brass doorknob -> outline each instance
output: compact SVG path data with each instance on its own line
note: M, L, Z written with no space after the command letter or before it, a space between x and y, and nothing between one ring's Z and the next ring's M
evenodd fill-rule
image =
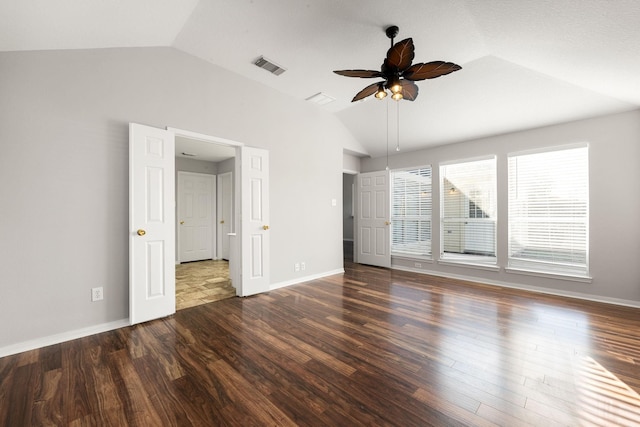
M184 223L184 221L180 221L180 225L183 225Z
M137 235L142 236L144 236L146 233L146 231L142 229L138 229L137 231Z
M387 221L386 220L385 225L390 225L391 223L391 221Z
M224 222L226 221L222 220L221 219L220 224L224 224Z
M268 225L264 225L263 228L263 230L269 230L269 226Z

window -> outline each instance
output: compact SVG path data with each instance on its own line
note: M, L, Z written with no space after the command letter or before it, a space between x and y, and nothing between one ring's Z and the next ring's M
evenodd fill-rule
M442 213L441 230L442 242L441 259L469 263L496 264L496 215L497 211L496 194L496 158L446 164L440 166L441 186L441 209Z
M508 267L539 272L581 276L588 276L588 146L528 154L510 155L508 162L509 186L509 254Z
M472 196L469 201L469 218L487 218L489 217L487 213L483 211L481 207L473 201L477 196Z
M392 199L391 219L392 231L391 250L392 254L414 256L431 256L431 226L432 204L432 171L430 165L418 169L391 171Z

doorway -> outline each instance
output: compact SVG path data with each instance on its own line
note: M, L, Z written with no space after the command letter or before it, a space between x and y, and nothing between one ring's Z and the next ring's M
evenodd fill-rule
M235 167L236 148L222 144L216 144L180 136L176 136L176 175L178 184L176 188L176 256L176 311L236 296L235 288L231 284L229 268L229 233L233 232L233 201L235 197L232 184Z
M236 156L233 162L236 168L234 183L236 197L234 203L234 222L236 229L230 236L229 270L232 284L238 295L244 297L268 291L270 287L269 176L269 151L261 148L250 147L238 142L174 128L162 129L130 122L129 129L129 246L129 320L131 325L175 314L175 242L176 238L175 167L175 139L181 137L234 148Z
M356 174L343 173L343 253L344 263L354 262L354 233L355 211L354 201L355 187L355 182Z

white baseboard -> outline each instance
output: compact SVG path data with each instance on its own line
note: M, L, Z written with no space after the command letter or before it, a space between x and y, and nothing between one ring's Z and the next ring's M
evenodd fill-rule
M522 290L544 294L566 297L596 302L618 305L636 308L640 308L640 302L630 300L614 298L582 293L557 290L533 286L517 284L480 278L469 276L445 273L420 269L415 269L403 266L392 265L392 269L442 277L467 281L482 284Z
M0 347L0 358L11 355L52 345L120 328L125 327L130 325L129 318L120 320L93 326L44 337L9 345L4 347ZM344 269L337 269L332 271L306 276L287 281L270 285L270 290L274 290L280 288L329 276L344 273Z
M129 318L93 326L44 337L6 346L0 348L0 358L11 355L52 345L108 331L125 327L130 325Z
M273 290L293 285L314 280L329 276L345 273L343 268L335 270L317 274L307 276L273 284L270 285L270 290Z
M640 303L636 301L565 291L560 291L525 285L516 285L511 283L455 274L447 274L440 272L416 269L395 265L391 269L468 281L476 283L523 290L545 294L553 295L604 303L640 308ZM11 355L84 337L125 327L130 325L129 318L75 330L14 344L0 348L0 358ZM273 290L330 276L345 273L343 268L276 283L270 285L270 290Z

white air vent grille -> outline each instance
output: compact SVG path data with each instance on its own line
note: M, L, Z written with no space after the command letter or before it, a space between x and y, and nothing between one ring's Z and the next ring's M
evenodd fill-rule
M255 65L268 71L276 75L280 75L287 70L279 66L270 60L262 56L254 62Z
M320 92L307 98L305 99L318 105L325 105L334 101L336 99L324 93Z

